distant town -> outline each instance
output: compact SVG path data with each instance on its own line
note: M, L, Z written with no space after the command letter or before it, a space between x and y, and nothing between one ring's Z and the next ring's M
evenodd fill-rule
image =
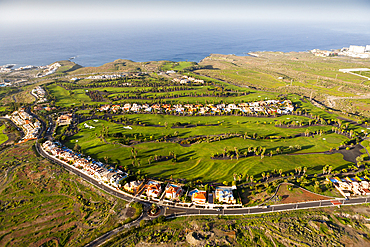
M316 56L326 57L339 56L345 56L357 58L370 58L370 45L362 46L355 45L351 45L348 47L343 47L342 49L338 50L324 50L314 49L310 51Z

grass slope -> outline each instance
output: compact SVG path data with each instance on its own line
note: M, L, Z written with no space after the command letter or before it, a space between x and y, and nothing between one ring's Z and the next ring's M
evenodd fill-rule
M8 140L8 136L5 134L3 132L6 126L4 125L6 124L4 124L0 126L0 145Z
M262 159L258 157L252 157L229 160L214 160L210 158L211 154L222 153L225 148L232 151L236 147L242 153L247 151L248 147L254 147L261 146L266 148L266 156L270 151L291 146L299 145L303 148L295 153L322 152L339 146L341 142L348 139L340 135L334 134L313 137L302 137L290 139L272 140L254 140L237 137L216 142L195 144L189 147L184 147L176 143L162 142L154 142L159 138L178 131L178 137L185 138L200 135L214 135L228 133L256 133L260 135L289 136L304 132L306 128L300 129L290 129L274 127L270 122L262 123L263 120L271 121L271 119L255 118L247 118L231 116L217 117L191 117L177 118L173 116L157 115L135 115L128 117L140 120L144 123L156 124L163 127L145 126L132 126L132 130L123 129L123 125L108 122L101 120L95 122L91 120L86 122L90 127L94 125L95 129L89 129L80 124L80 132L67 140L67 146L73 148L77 140L84 153L101 160L108 155L111 163L124 166L131 166L131 148L118 145L107 144L98 138L104 126L109 129L109 134L106 140L111 143L119 140L109 136L115 133L121 133L131 140L135 140L135 136L142 139L147 138L147 142L135 145L141 165L132 169L136 170L140 169L150 176L167 178L171 175L175 178L198 179L206 181L231 181L234 173L258 175L264 171L270 171L274 169L282 169L286 172L294 170L297 166L308 166L308 173L317 173L327 164L332 165L334 169L341 169L348 166L348 162L344 161L341 154L328 155L322 154L298 155L294 156L278 155ZM219 126L200 126L192 128L165 128L163 123L167 122L169 126L180 118L182 122L199 123L219 123ZM177 156L178 162L174 163L170 161L148 164L149 156L159 155L166 156L173 150ZM307 127L311 131L323 128L329 129L332 127ZM294 119L303 119L299 116L290 116Z
M125 202L102 192L76 176L70 174L58 166L50 164L45 160L36 156L32 147L32 143L26 143L9 149L0 154L0 237L0 246L28 246L33 245L42 246L83 246L103 233L112 229L125 219L121 212Z

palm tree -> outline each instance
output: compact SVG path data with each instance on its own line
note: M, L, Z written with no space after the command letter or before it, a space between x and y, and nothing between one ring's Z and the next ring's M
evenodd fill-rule
M302 170L302 167L298 167L297 170L298 170L298 174L299 176Z
M310 133L308 129L306 129L305 134L306 137L309 136Z
M307 167L303 167L303 174L304 176L307 170Z
M151 206L151 213L154 214L158 211L157 210L158 207L154 202Z
M328 173L329 175L332 171L333 166L332 168L332 166L328 166L327 170L328 168Z

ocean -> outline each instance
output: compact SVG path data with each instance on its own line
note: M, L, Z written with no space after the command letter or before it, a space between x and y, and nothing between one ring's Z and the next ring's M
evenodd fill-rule
M183 61L199 61L212 53L223 54L245 55L249 52L258 51L307 51L315 48L322 49L335 49L353 45L365 45L370 44L370 31L365 23L350 24L342 23L292 23L288 22L272 23L251 22L239 23L235 22L223 23L197 23L189 21L189 23L178 24L157 22L153 23L101 23L54 25L40 25L29 27L0 27L0 65L9 64L17 64L17 67L28 65L46 65L60 60L64 60L75 57L73 61L83 66L97 66L119 59L127 59L139 62L158 60Z

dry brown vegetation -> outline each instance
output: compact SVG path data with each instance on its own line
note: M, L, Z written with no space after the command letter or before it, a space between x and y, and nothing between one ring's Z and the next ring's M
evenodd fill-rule
M91 241L101 234L116 227L126 219L125 210L125 202L109 195L97 189L76 176L71 175L58 166L51 164L47 161L36 156L31 143L28 143L9 148L4 152L0 154L0 241L0 246L39 246L43 244L62 246L81 246Z

